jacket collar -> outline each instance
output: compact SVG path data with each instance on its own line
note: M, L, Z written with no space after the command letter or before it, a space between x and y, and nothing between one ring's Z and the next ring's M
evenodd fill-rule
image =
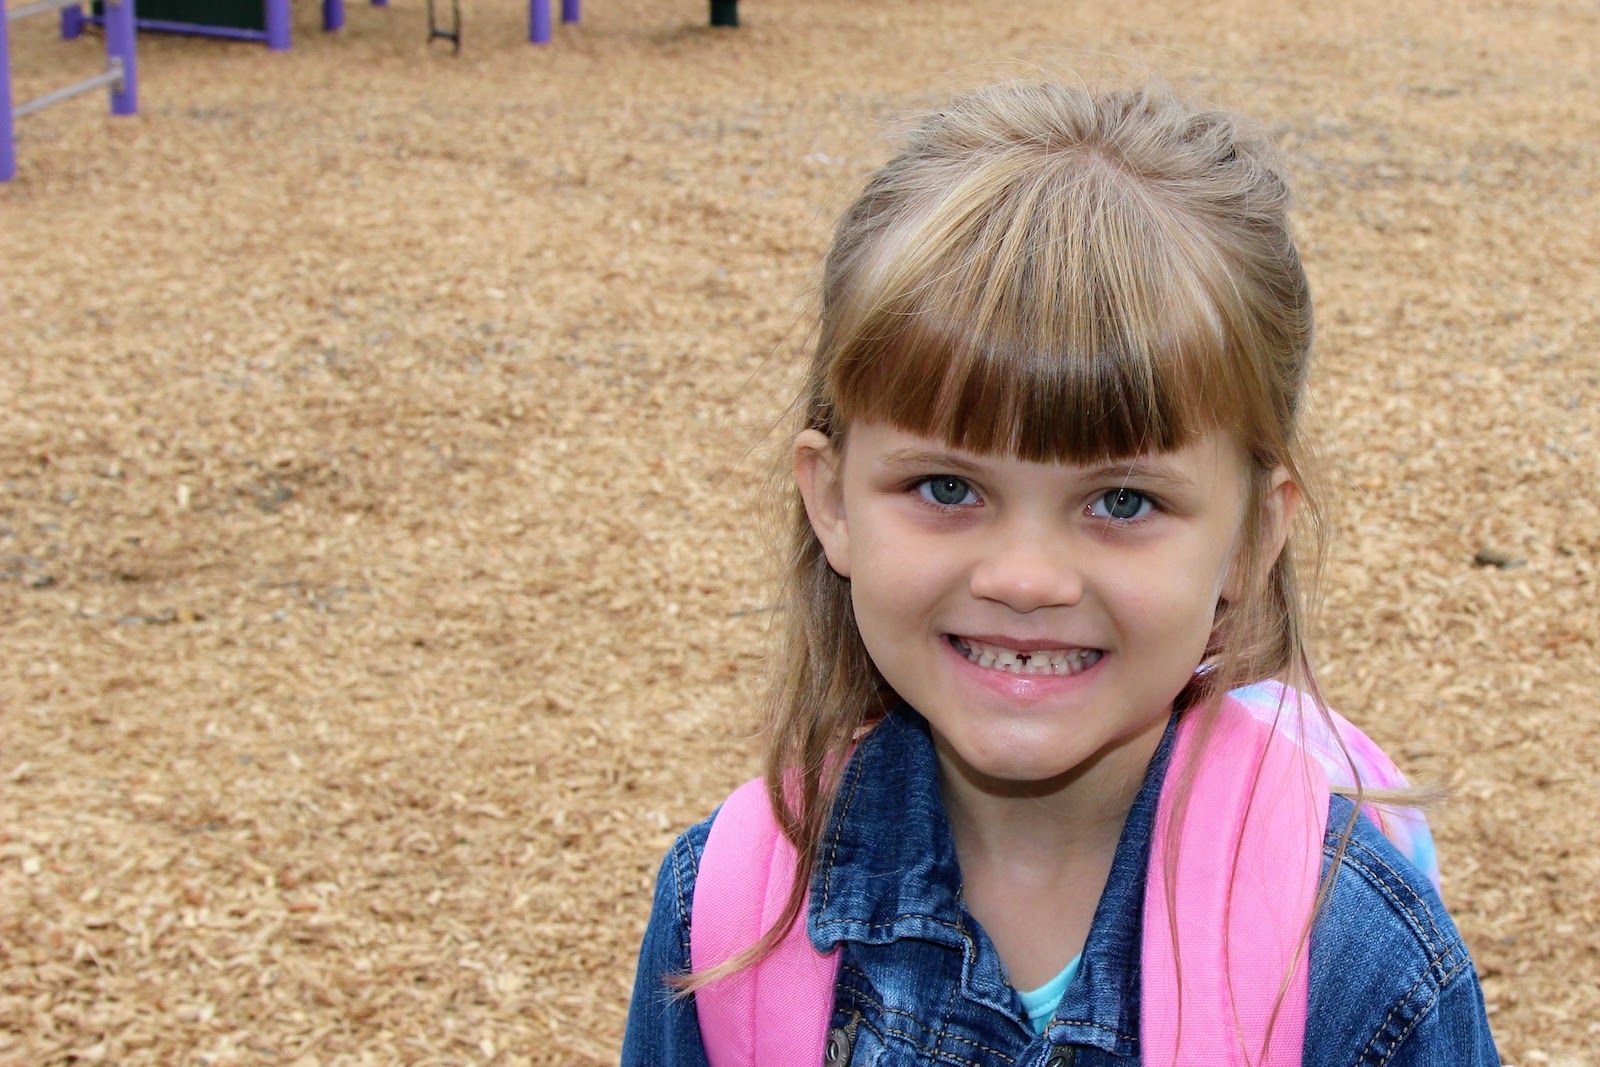
M950 828L939 793L936 757L926 721L909 706L896 707L860 742L846 769L813 873L807 928L815 948L827 952L842 942L881 945L908 938L944 944L964 952L963 992L1012 1012L1017 1002L991 945L960 899L961 877ZM1167 729L1128 816L1083 952L1078 979L1069 986L1050 1029L1051 1041L1094 1045L1120 1056L1137 1055L1139 1024L1139 970L1144 887L1157 800L1172 746L1176 716Z

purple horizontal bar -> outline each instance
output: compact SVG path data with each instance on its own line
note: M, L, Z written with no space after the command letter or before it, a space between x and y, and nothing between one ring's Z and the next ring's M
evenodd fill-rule
M139 30L251 41L263 41L267 39L266 31L188 23L164 20L137 18L136 25ZM84 20L103 26L104 16L93 16Z
M266 39L265 31L148 19L138 19L136 23L139 29L153 31L242 40L261 41Z

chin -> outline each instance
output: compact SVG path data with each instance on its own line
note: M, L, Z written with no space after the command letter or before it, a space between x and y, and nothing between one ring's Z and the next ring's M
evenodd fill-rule
M1068 775L1091 759L1095 753L1057 749L1053 751L1037 739L1017 738L1010 744L951 747L968 774L976 778L1019 785L1047 784Z

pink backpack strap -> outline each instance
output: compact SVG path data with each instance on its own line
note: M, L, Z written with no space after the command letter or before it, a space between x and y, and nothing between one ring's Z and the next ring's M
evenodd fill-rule
M791 1064L822 1064L833 999L839 952L819 953L809 941L804 908L776 950L764 961L697 990L694 995L701 1032L710 1067L774 1067ZM744 784L730 796L715 816L702 856L695 886L690 932L691 965L697 971L719 964L754 944L778 919L795 875L796 851L775 822L762 778Z
M1332 709L1321 709L1308 694L1270 679L1232 691L1230 695L1249 714L1291 737L1321 764L1332 786L1354 787L1357 775L1365 789L1407 789L1410 784L1385 752L1360 729ZM1438 890L1442 882L1435 845L1425 816L1419 809L1365 804L1362 810L1378 828Z
M1151 1067L1179 1064L1225 1067L1297 1067L1301 1062L1308 998L1308 936L1319 877L1330 795L1326 772L1293 739L1249 714L1230 697L1225 700L1195 775L1176 840L1171 835L1176 776L1189 766L1199 730L1193 715L1180 720L1175 748L1158 808L1146 893L1142 946L1142 1059Z

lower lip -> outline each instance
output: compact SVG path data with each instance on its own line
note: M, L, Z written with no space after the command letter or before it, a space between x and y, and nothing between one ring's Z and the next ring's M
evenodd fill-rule
M1023 703L1045 700L1082 687L1092 683L1109 657L1104 650L1097 661L1081 671L1068 675L1015 673L984 667L970 660L947 637L942 640L947 654L954 661L959 677L1007 699Z

